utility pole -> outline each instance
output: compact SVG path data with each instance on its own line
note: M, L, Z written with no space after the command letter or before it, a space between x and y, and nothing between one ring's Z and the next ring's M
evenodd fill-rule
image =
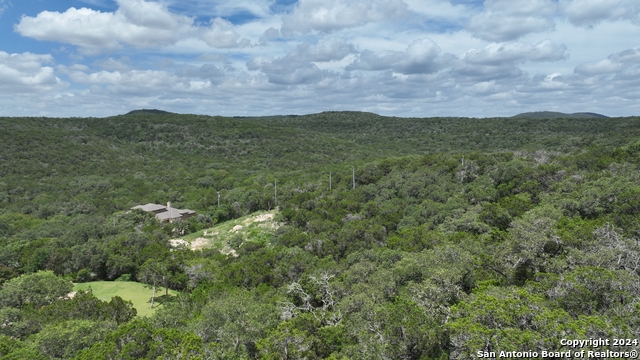
M464 156L462 156L462 166L464 166Z
M329 187L331 191L332 188L332 174L330 170L330 180Z
M353 189L355 189L355 171L353 167L352 168L352 175Z
M167 305L168 301L168 290L166 282L166 277L167 276L163 275L163 281L165 288L165 306Z
M217 192L218 198L218 209L220 206L220 192Z
M278 205L277 204L277 178L274 182L274 206Z

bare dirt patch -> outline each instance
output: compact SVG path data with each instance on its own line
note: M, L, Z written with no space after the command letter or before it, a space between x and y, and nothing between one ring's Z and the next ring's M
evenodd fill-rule
M177 248L188 248L192 250L199 250L207 248L213 248L218 249L221 253L229 255L237 256L234 247L239 246L238 242L254 241L269 242L271 237L281 224L274 221L278 211L277 209L267 213L259 212L241 218L217 224L212 228L201 231L196 233L185 235L180 238L170 240L171 246Z
M220 251L221 254L226 255L230 255L230 254L234 257L238 257L238 254L237 254L235 249L230 249L226 250L222 249Z
M247 225L251 223L257 222L272 221L276 215L272 213L264 213L266 214L261 214L247 219L243 222Z
M190 246L191 250L198 250L203 248L209 245L209 239L203 238L204 237L199 237L192 241L191 245Z
M172 247L185 246L189 247L189 243L186 241L182 239L171 239L173 240L169 240L170 244Z

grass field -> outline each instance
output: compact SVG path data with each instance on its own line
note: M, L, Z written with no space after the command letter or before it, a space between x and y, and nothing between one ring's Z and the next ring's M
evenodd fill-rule
M152 289L147 287L143 284L136 282L127 282L117 281L115 282L103 281L80 283L74 286L73 291L80 291L85 290L91 287L93 294L98 298L104 301L110 301L112 296L118 296L127 301L131 301L134 307L137 311L137 315L142 317L146 316L150 316L165 302L165 288L156 287L156 296L153 309L150 308L152 293ZM171 297L176 296L177 292L169 289L169 301L171 301Z

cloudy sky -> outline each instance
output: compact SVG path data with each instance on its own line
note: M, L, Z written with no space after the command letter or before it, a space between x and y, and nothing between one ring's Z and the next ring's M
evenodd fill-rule
M527 111L596 112L611 116L640 115L640 0L209 0L0 0L0 116L110 116L145 107L184 113L232 115L305 114L329 110L357 110L404 117L455 116L508 116Z

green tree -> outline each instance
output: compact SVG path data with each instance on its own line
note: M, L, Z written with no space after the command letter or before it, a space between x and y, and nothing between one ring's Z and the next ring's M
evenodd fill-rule
M70 281L56 277L52 271L38 271L37 273L29 274L25 274L10 280L5 283L0 290L0 303L4 306L10 306L20 308L28 304L37 307L50 304L59 298L67 295L72 289L72 284Z
M163 285L168 273L166 264L159 260L153 259L149 259L142 265L137 275L138 280L146 284L152 288L152 296L150 306L150 308L153 308L155 298L156 294L156 287Z
M87 320L71 320L52 324L45 327L38 333L31 337L29 340L42 354L50 358L56 359L61 358L67 359L71 358L80 350L91 347L94 344L103 340L106 336L116 328L116 324L112 322L95 322Z
M187 327L194 332L206 342L215 342L223 353L255 355L256 343L265 336L266 332L276 326L278 320L276 306L265 303L246 290L233 290L229 289L210 299L208 304L203 308L198 318Z

